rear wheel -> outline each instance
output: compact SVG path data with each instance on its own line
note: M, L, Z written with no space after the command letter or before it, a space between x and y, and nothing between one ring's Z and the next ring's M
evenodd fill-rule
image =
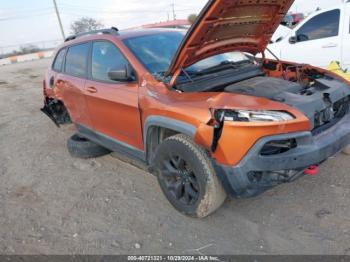
M226 198L226 194L215 172L208 154L200 147L193 142L190 138L181 134L167 138L158 148L155 156L154 165L160 186L167 199L180 212L188 216L202 218L207 216L220 207Z
M109 154L110 152L109 150L99 145L98 145L83 137L78 134L75 134L67 140L67 147L69 152L73 157L86 159L100 157Z

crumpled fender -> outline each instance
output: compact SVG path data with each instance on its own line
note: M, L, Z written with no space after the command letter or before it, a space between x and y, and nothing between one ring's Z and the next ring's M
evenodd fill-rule
M194 139L195 143L199 144L200 145L206 149L210 151L211 151L212 143L213 143L214 127L204 123L201 123L198 127Z

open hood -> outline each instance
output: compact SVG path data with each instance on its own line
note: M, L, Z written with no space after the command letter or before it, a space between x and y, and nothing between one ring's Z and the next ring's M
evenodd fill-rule
M178 50L166 75L177 75L181 69L191 65L201 60L209 57L215 55L232 51L240 51L250 53L254 55L264 51L275 31L295 0L209 0L196 21L189 30Z

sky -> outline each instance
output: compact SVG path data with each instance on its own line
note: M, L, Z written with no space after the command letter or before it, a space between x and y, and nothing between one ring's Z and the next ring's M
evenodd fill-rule
M174 2L176 17L179 19L186 19L189 14L199 12L208 0L102 0L56 0L57 2L66 35L70 35L70 25L73 21L78 19L83 16L95 18L107 27L115 26L121 29L138 26L143 24L164 21L173 18L172 5ZM32 43L40 46L51 45L55 42L62 41L57 18L54 11L53 0L0 0L0 53L13 49L17 46ZM296 0L291 10L301 12L310 12L314 10L318 7L323 8L334 6L342 2L342 0Z

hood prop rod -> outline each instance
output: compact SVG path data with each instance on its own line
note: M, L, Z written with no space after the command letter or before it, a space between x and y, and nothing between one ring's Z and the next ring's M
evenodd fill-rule
M265 49L276 59L276 60L280 62L280 59L268 48Z

